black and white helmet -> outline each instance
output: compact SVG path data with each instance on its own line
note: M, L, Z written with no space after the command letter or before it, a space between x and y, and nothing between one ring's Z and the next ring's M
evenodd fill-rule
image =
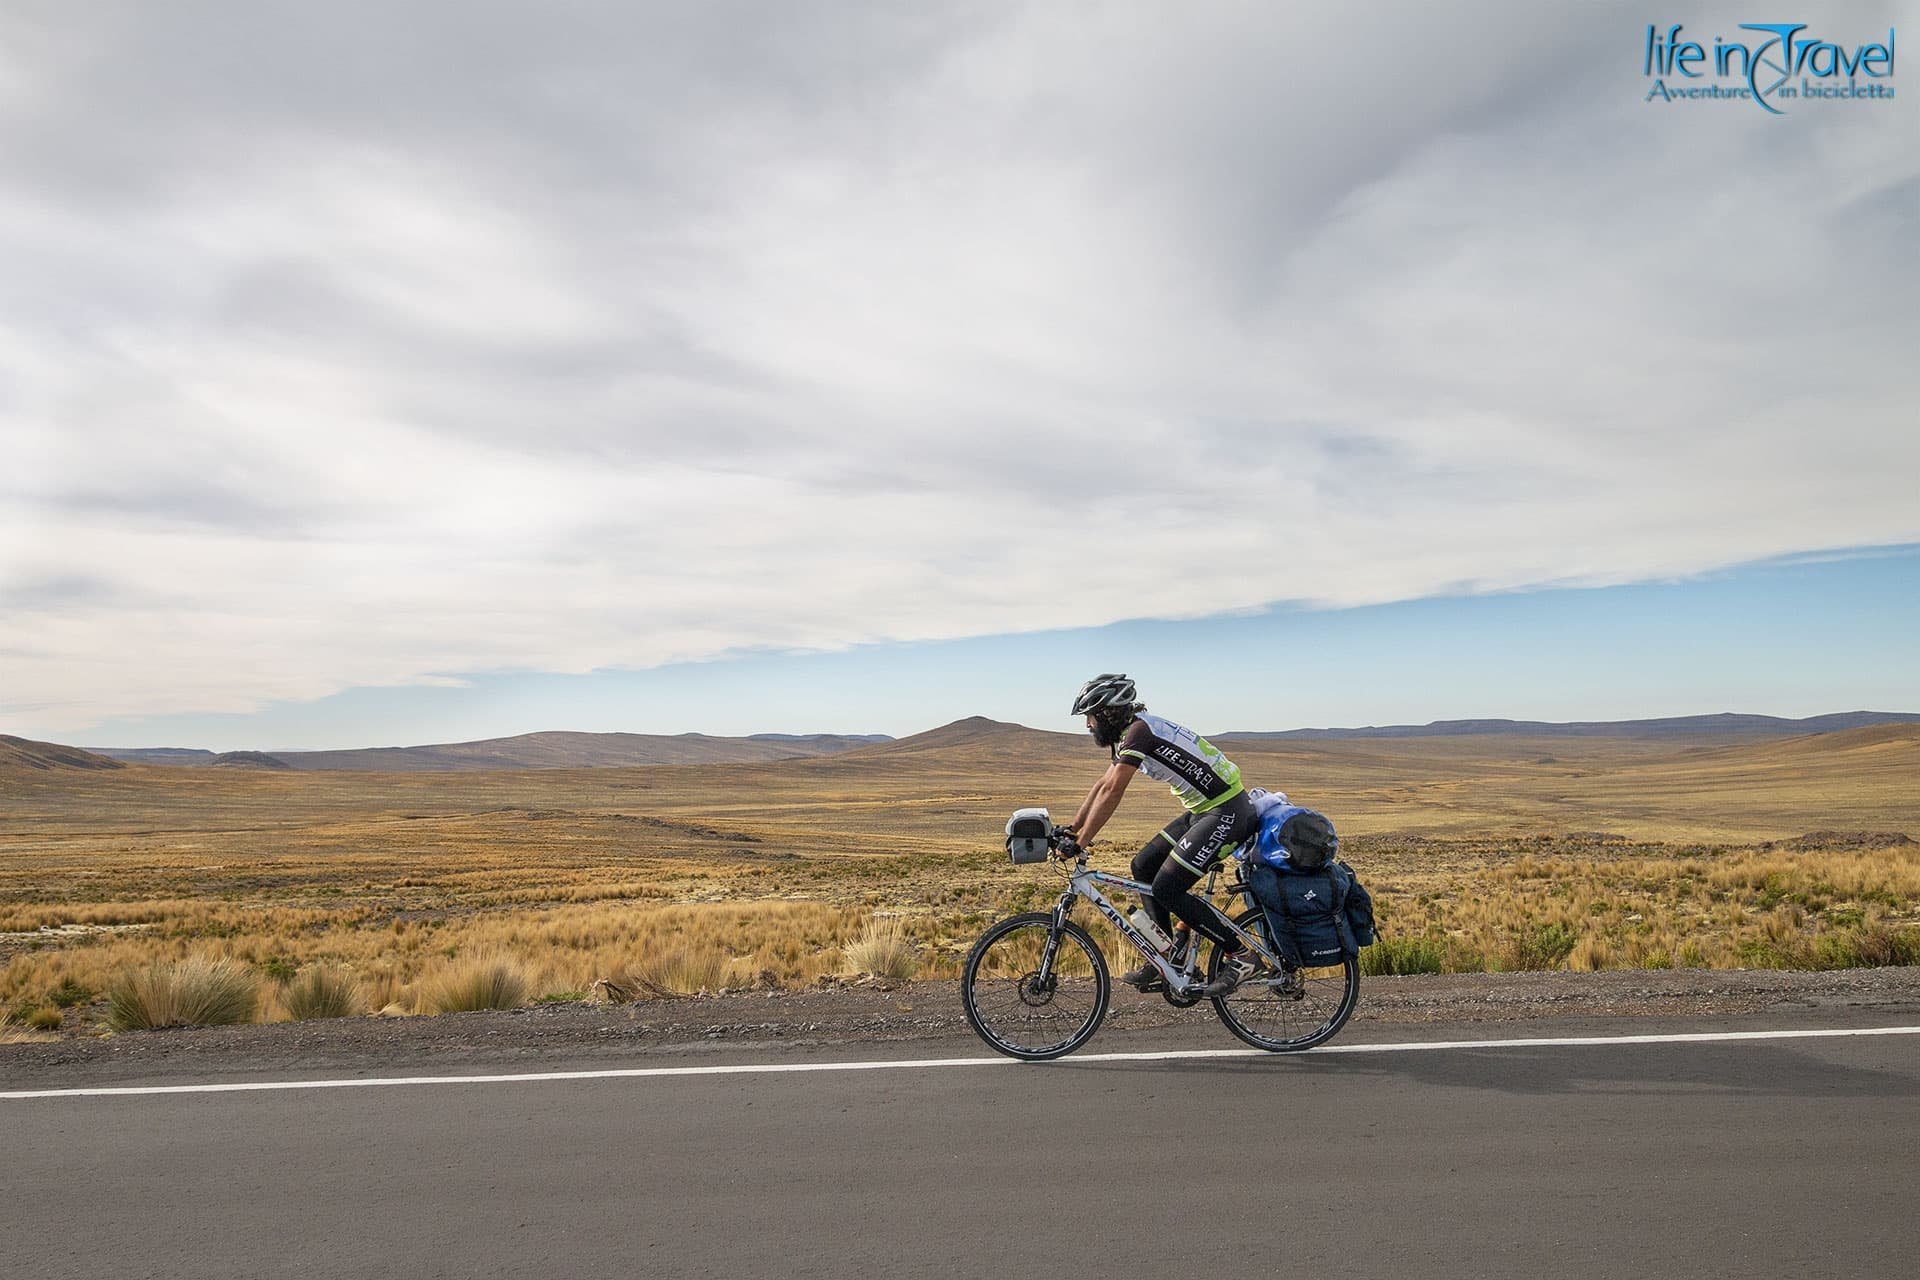
M1124 674L1104 673L1086 682L1075 697L1071 714L1080 715L1104 715L1123 710L1131 710L1137 703L1137 692L1135 682Z

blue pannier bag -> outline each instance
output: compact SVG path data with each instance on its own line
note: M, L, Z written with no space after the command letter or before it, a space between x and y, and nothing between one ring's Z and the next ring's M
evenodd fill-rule
M1292 966L1309 968L1338 965L1357 952L1360 944L1348 916L1348 901L1357 883L1350 868L1338 861L1317 872L1283 872L1257 858L1249 859L1247 878L1252 892L1264 911L1276 951ZM1371 925L1370 898L1366 914Z
M1259 822L1252 861L1284 871L1317 871L1325 868L1337 858L1339 846L1338 838L1330 821L1317 811L1287 803L1283 795L1277 805L1265 800L1255 801Z

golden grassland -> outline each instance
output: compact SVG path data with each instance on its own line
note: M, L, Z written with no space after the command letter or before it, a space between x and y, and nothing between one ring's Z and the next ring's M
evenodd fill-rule
M0 1007L37 1033L62 1020L68 1033L96 1026L115 978L159 961L227 958L252 967L268 985L263 1016L289 1016L284 984L322 964L349 972L365 1007L400 1012L448 1006L437 993L482 958L511 965L525 998L576 998L592 990L687 991L737 985L800 986L846 971L947 977L990 918L1052 901L1060 881L1048 868L1011 868L1000 849L1000 827L1013 807L1040 802L1069 813L1105 762L1084 738L968 722L918 738L835 756L757 764L457 774L369 774L163 769L0 771ZM1247 776L1334 816L1350 860L1375 893L1387 941L1368 958L1373 970L1837 965L1911 960L1920 918L1920 845L1818 832L1920 833L1920 725L1766 742L1480 737L1230 744ZM1095 862L1114 871L1177 807L1162 787L1141 778L1131 790Z

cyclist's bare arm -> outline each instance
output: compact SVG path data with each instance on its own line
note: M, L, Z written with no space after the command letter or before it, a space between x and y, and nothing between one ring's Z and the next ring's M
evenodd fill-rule
M1089 793L1076 814L1071 826L1079 843L1084 847L1090 845L1094 837L1116 810L1127 787L1137 772L1137 766L1125 761L1116 761Z

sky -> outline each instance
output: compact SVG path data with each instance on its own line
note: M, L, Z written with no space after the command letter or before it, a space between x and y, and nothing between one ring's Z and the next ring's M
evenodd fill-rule
M1644 7L1502 3L1372 6L977 4L27 3L0 8L0 731L93 745L315 748L449 740L541 729L909 732L971 713L1043 725L1095 670L1131 670L1157 711L1220 729L1401 722L1456 716L1599 719L1726 710L1790 714L1920 707L1913 639L1920 574L1918 87L1889 101L1647 102ZM1809 33L1855 47L1920 17L1915 4L1822 4ZM1657 17L1707 44L1756 16L1742 5L1690 4Z

